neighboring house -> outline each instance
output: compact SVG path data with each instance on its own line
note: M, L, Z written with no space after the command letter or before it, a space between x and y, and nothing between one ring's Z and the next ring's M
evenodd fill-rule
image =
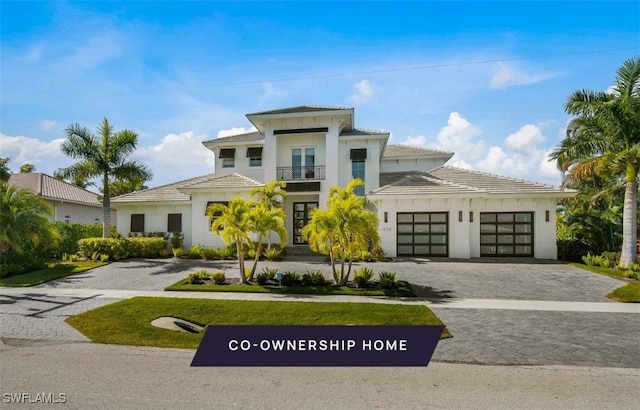
M462 258L486 256L524 256L547 259L556 259L555 212L558 199L575 195L574 191L564 191L552 186L522 180L444 166L454 153L401 145L387 145L389 132L355 128L353 108L317 106L301 106L246 115L258 131L206 141L202 144L216 154L215 173L114 198L112 202L119 212L118 232L183 231L186 245L223 246L221 240L211 232L206 210L209 204L228 201L238 195L247 198L249 190L274 179L287 182L287 197L283 205L287 214L286 226L290 233L289 246L305 246L300 230L308 222L311 209L325 206L330 186L344 186L355 177L362 178L367 186L357 194L365 195L378 215L381 244L388 256L416 256Z
M22 173L10 175L9 184L28 190L36 194L46 201L53 208L53 216L49 218L54 221L62 221L95 224L101 224L103 219L103 214L102 203L98 199L97 194L42 173ZM111 215L111 223L115 225L117 223L116 216L116 211L112 208Z

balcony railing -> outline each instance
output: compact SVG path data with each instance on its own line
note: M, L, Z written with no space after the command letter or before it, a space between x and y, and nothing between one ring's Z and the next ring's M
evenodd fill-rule
M325 180L325 166L299 166L297 167L277 167L277 179L283 181L317 180Z

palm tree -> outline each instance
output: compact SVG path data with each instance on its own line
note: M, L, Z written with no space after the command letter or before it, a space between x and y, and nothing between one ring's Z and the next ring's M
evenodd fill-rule
M226 205L218 203L210 205L207 210L207 214L209 218L216 217L211 226L212 232L221 237L225 244L230 245L236 243L237 255L242 283L248 283L244 264L245 250L245 246L250 242L251 222L250 215L251 205L242 198L238 197L233 199Z
M364 181L355 178L343 189L339 187L331 187L329 191L329 197L326 210L316 209L312 211L310 222L303 229L302 234L308 242L312 250L329 255L331 262L335 284L342 287L347 283L350 275L354 256L377 245L379 241L378 229L378 219L375 213L367 209L365 199L355 195L353 191L357 187L364 186ZM340 263L340 270L336 270L336 262ZM348 259L348 266L345 271L345 264Z
M251 232L257 234L257 239L255 251L255 258L249 276L248 281L253 281L259 259L262 253L262 246L264 238L272 232L276 232L280 238L281 245L287 243L288 237L288 233L285 226L285 220L286 216L284 210L277 207L270 210L265 203L259 202L254 202L251 210L248 215L250 223L250 228Z
M551 158L556 159L560 170L569 170L569 177L574 180L584 179L594 174L614 176L625 183L625 191L623 209L623 239L620 265L624 266L637 261L636 238L637 238L638 176L640 169L640 57L635 57L625 61L617 71L615 83L610 92L579 90L570 95L565 106L565 111L569 114L576 116L569 124L566 137L552 153Z
M127 159L133 153L137 146L137 134L127 129L115 132L112 126L105 117L102 123L97 129L97 135L92 134L90 130L77 124L70 125L66 130L67 138L61 145L61 151L65 154L80 161L73 165L62 170L60 174L67 178L74 178L83 177L88 179L98 177L102 178L103 228L103 237L108 237L110 233L110 197L109 182L111 177L133 180L147 180L152 178L152 173L147 166L136 160Z
M266 208L270 210L277 209L282 209L283 202L286 197L286 184L284 181L274 180L261 187L252 188L250 191L250 196L257 196L259 201L264 204ZM271 248L271 235L269 231L267 234L268 248ZM287 241L281 238L280 244L284 246ZM283 221L286 216L283 211Z
M10 251L19 254L24 253L28 245L36 246L43 241L52 241L56 236L53 226L46 217L53 214L52 208L38 196L28 191L9 184L4 180L0 185L0 254L5 254Z

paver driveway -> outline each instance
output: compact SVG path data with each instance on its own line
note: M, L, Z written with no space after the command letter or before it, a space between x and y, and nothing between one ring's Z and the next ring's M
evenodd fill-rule
M407 280L416 285L417 293L447 325L455 337L440 342L433 360L492 364L579 365L640 368L640 315L635 313L598 313L554 311L531 311L500 309L453 309L448 306L450 301L464 299L503 299L615 303L604 297L608 292L622 285L621 281L605 277L561 264L536 261L444 261L407 260L370 264L374 271L389 270L397 272L398 279ZM109 299L69 300L43 300L36 292L50 288L160 290L198 269L216 270L225 269L227 277L239 277L235 261L166 260L130 260L119 262L32 288L34 296L15 301L4 298L0 318L0 338L82 340L82 336L63 322L64 317L108 303ZM320 260L309 261L263 262L259 265L302 272L320 269L329 277L331 268Z

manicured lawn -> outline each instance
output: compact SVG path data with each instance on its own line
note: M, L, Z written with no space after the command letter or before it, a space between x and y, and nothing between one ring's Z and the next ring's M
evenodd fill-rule
M442 325L442 321L425 306L417 305L355 303L248 301L232 301L197 299L136 297L92 310L65 320L94 342L100 343L181 348L197 348L204 333L192 334L163 329L152 326L150 322L159 317L166 316L176 317L202 325L338 325L346 324L363 325ZM441 338L451 337L450 333L445 329Z
M622 279L627 279L625 271L620 269L614 268L605 268L598 266L592 266L584 264L578 263L573 263L573 262L568 265L578 268L592 272L615 278Z
M607 295L608 298L621 302L640 303L640 283L629 283L617 289Z
M46 282L89 270L106 264L107 263L96 261L84 261L82 262L74 262L52 263L47 268L20 275L13 276L6 278L0 279L0 286L17 287L25 287L37 285Z
M330 285L322 286L290 286L260 285L254 284L250 285L236 284L217 285L213 284L189 284L187 279L183 279L165 288L165 291L194 291L217 292L265 293L286 294L339 295L372 296L411 297L416 297L409 283L404 281L398 281L398 289L365 289L346 287L335 287Z

